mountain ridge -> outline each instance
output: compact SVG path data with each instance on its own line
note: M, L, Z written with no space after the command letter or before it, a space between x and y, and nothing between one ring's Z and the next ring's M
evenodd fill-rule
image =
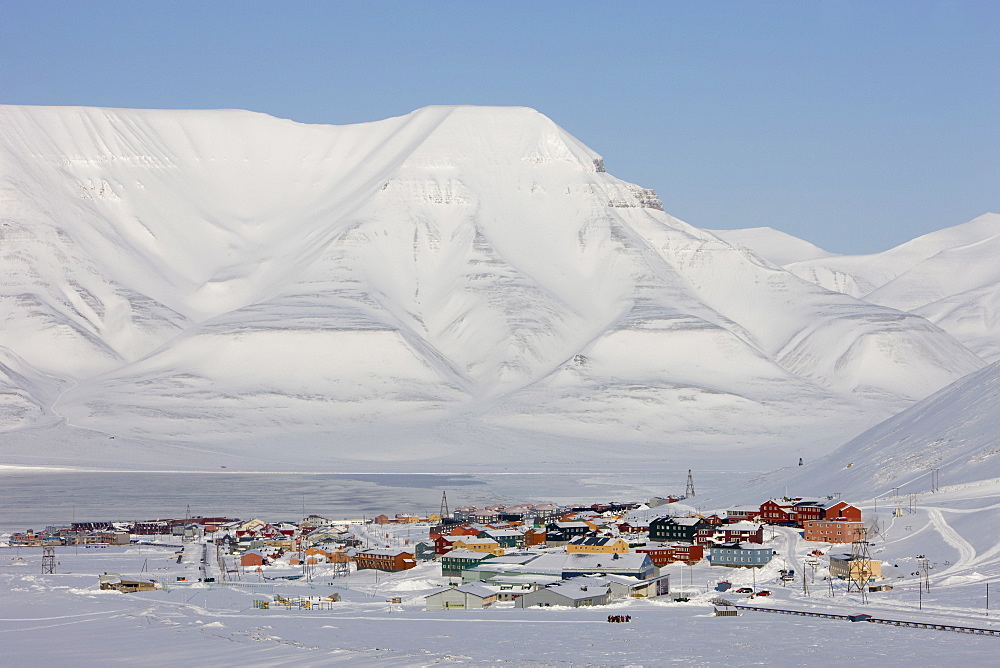
M980 367L984 362L926 319L816 287L755 254L666 214L657 193L608 175L601 157L543 115L527 108L429 107L405 116L352 126L311 126L251 113L0 107L0 254L16 268L0 297L7 322L0 342L43 373L74 379L61 395L60 411L69 423L117 435L170 442L233 442L269 434L294 442L298 434L329 434L399 423L427 433L448 433L454 419L526 434L615 438L646 443L677 439L719 444L780 439L829 443L825 429L858 430Z

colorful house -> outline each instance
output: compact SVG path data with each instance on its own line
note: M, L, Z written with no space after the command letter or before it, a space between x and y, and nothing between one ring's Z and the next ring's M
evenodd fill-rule
M773 550L769 547L764 547L736 542L708 547L706 551L708 560L712 566L739 567L762 567L771 561Z
M701 517L686 517L682 518L666 517L662 517L652 520L649 524L649 539L658 542L671 542L678 541L693 542L699 530L707 528L711 526Z
M702 545L686 543L672 543L653 547L644 547L636 548L634 552L647 554L656 566L662 566L677 562L683 562L690 565L702 560L704 556L704 549Z
M829 543L848 543L863 539L864 531L864 524L860 521L836 520L820 520L803 522L803 538L808 541L817 541Z
M566 546L567 553L617 553L624 554L629 552L629 546L627 542L619 537L596 536L598 537L581 536L573 539Z
M491 559L496 556L490 553L476 552L464 549L456 549L447 553L440 558L442 572L442 576L447 577L460 577L464 569L474 566L487 559Z
M452 543L452 549L455 550L461 549L479 553L486 553L496 555L501 555L505 551L495 539L481 537L460 537Z
M367 549L354 554L354 558L358 569L373 569L392 572L407 570L416 566L416 561L412 552L398 548Z
M869 581L882 578L880 560L858 558L849 554L830 554L829 559L829 570L831 577L864 581Z

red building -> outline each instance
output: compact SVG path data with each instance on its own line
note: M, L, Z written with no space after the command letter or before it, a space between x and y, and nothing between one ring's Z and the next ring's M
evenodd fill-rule
M399 549L385 548L387 549L373 549L355 553L354 558L358 569L375 569L385 571L400 571L410 569L416 566L414 554L405 550Z
M803 536L805 540L832 543L847 543L862 539L864 524L860 521L836 519L834 520L807 521L803 523L804 532Z
M445 554L453 549L453 543L461 537L456 536L443 535L435 535L433 539L435 551L435 555L438 556Z
M827 499L782 498L780 499L771 499L761 504L760 508L759 521L769 524L781 524L799 526L805 521L823 520L828 503Z
M675 543L652 547L642 547L634 549L636 553L648 554L652 562L657 566L666 565L680 561L690 564L696 563L704 557L704 551L701 545L681 543Z
M544 546L547 538L547 533L545 529L530 529L524 534L525 544L526 547L536 546L540 545Z
M258 567L268 563L267 559L263 553L256 551L249 551L240 556L240 564L244 567Z
M704 545L718 543L747 542L746 543L762 544L764 540L764 530L763 525L749 522L739 522L731 524L725 524L707 527L699 530L695 538L696 544Z
M628 522L623 522L617 526L620 533L624 534L637 533L648 534L649 530L648 524L632 524Z
M843 519L843 520L859 522L862 520L861 510L854 506L843 501L839 501L826 509L823 519L828 520Z

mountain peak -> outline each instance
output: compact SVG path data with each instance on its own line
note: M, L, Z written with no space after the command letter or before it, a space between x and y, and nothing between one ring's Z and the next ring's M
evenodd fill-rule
M412 122L432 124L425 139L407 162L406 166L456 167L459 162L465 164L476 163L483 166L516 165L520 163L569 165L587 172L603 171L603 158L571 135L542 113L527 107L510 107L461 105L457 106L433 106L420 109L407 116Z

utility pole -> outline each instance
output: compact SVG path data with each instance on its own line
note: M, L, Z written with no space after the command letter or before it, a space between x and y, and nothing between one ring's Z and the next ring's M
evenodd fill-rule
M919 609L922 609L922 595L925 590L929 593L929 560L923 555L917 555L918 565L918 589L920 593L919 602Z
M809 596L808 588L807 584L805 562L803 562L802 567L802 576L803 592L805 596Z

